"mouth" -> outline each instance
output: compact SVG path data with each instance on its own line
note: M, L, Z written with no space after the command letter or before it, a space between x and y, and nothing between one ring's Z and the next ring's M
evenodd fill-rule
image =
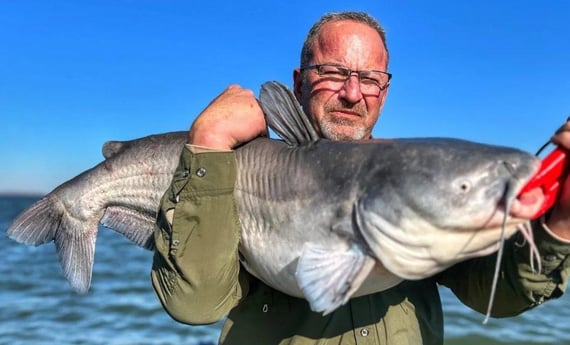
M533 172L529 178L522 181L517 181L516 185L506 189L505 196L505 203L511 203L508 208L509 216L516 218L531 220L540 209L545 201L545 196L542 189L538 187L528 190L524 189L524 187L532 177L540 169L540 162L537 161L534 167Z
M331 113L332 114L337 117L343 117L352 118L356 117L360 118L365 116L364 115L358 112L349 110L342 109L340 110L332 110Z
M531 220L539 210L545 200L545 196L541 188L537 187L517 197L512 201L509 213L511 217L527 219Z
M541 188L537 188L521 193L521 191L526 184L538 169L538 163L533 169L529 177L523 178L514 173L505 183L503 195L494 213L488 223L497 224L504 221L508 223L519 223L522 221L527 221L532 219L540 209L545 200L545 196Z
M481 228L495 228L502 225L517 225L533 219L533 217L540 208L544 199L544 197L541 190L534 191L533 189L532 194L529 193L523 197L510 197L510 199L504 198L495 209L491 216L484 221L484 226Z

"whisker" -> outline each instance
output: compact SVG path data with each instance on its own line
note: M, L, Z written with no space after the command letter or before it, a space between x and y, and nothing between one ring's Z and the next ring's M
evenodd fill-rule
M504 249L505 235L506 223L511 203L510 201L505 201L505 212L501 228L501 232L500 236L499 247L496 260L495 269L493 277L492 286L485 318L482 323L485 324L487 323L490 317L498 283L498 279L499 277L502 257Z
M538 274L542 271L540 256L538 249L534 241L533 230L530 222L526 222L518 226L518 228L523 237L523 243L520 244L516 243L517 245L521 247L528 243L529 247L530 266L533 273ZM537 266L535 270L535 261Z
M514 192L512 183L508 182L505 188L505 195L504 199L505 205L505 209L504 216L502 221L500 238L492 284L491 292L489 297L489 301L483 325L487 323L491 315L493 305L497 287L501 267L501 263L504 250L505 234L508 216L513 201L516 197L513 192ZM523 237L523 244L515 243L521 247L528 243L530 254L530 264L531 270L535 273L540 273L542 268L538 249L535 243L531 224L530 222L526 222L519 225L518 228ZM537 262L537 270L535 270L534 262Z
M489 298L488 306L483 324L487 323L490 317L492 309L497 288L501 265L502 258L504 250L505 236L506 226L509 212L513 201L516 197L514 194L513 184L509 181L508 181L505 187L504 199L505 207L504 216L502 221L500 238L499 243L499 247L496 260L495 269L493 277L492 286ZM508 171L509 165L505 164Z

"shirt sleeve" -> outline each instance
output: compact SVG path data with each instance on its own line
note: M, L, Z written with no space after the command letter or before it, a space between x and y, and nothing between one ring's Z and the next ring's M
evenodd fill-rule
M224 317L239 301L247 288L246 280L240 278L238 249L240 226L233 194L236 176L235 152L213 152L199 150L193 153L187 145L182 151L180 163L173 177L170 187L162 198L155 230L155 240L156 246L151 274L151 280L155 291L165 310L177 321L190 324L206 324L215 322Z
M570 272L570 244L566 241L555 237L538 221L533 223L534 240L540 255L536 260L540 260L541 271L537 272L538 265L536 261L532 267L529 245L524 240L522 235L518 233L506 242L495 296L491 315L495 317L505 317L517 315L528 309L538 306L548 300L560 297L566 289ZM493 276L495 269L497 253L490 256L468 260L458 264L441 273L438 282L450 288L463 303L482 313L486 312L492 287Z

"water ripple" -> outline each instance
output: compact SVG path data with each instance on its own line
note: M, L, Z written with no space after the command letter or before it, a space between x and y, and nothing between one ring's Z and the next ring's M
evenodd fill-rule
M0 252L2 256L0 263L0 344L45 345L59 344L104 345L211 345L216 344L222 323L206 326L189 326L178 323L169 317L160 304L152 289L149 276L152 260L152 253L135 246L119 235L107 229L101 229L97 241L92 287L89 293L81 296L71 292L70 286L64 279L52 244L36 247L28 247L9 240L4 233L12 218L37 198L12 199L0 198ZM550 302L518 317L506 319L491 319L487 325L482 325L483 315L474 312L463 306L446 288L441 289L445 315L446 345L570 344L570 333L566 329L566 324L570 317L570 304L567 297Z

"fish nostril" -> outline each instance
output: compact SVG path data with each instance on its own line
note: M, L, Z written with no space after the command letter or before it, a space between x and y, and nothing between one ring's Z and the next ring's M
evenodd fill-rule
M511 175L516 176L516 168L514 164L508 161L502 161L503 165L505 168Z

